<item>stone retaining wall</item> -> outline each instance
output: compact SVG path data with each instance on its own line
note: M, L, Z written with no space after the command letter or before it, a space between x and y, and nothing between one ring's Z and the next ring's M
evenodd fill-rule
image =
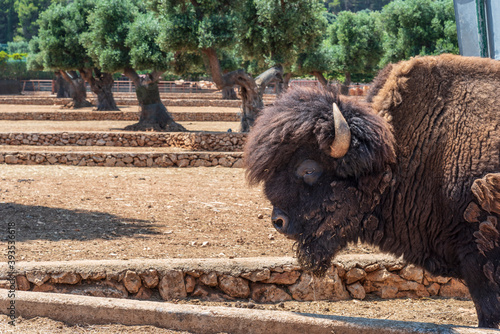
M103 153L79 152L0 152L0 164L35 165L63 165L86 166L123 167L210 167L214 166L231 167L239 168L243 167L242 153L235 152L231 153L193 152L171 153Z
M0 133L0 145L20 145L43 146L103 146L126 147L175 147L189 150L204 151L229 152L242 151L246 138L246 133L230 132L213 133L207 132L147 132L143 133L123 132L66 132L62 133Z
M240 107L242 101L238 100L229 100L215 99L211 100L205 99L161 99L165 106L198 106L202 107L205 106L228 107ZM19 98L15 96L0 96L0 104L34 105L66 105L72 101L71 99L67 98L39 97ZM117 105L138 105L137 99L115 99ZM95 101L92 99L88 99L91 103L95 105ZM268 101L267 103L272 103Z
M129 121L139 121L139 112L103 111L88 112L82 111L60 110L62 111L36 112L0 112L0 120L42 120L65 121L83 121L106 120ZM213 121L236 122L240 122L240 114L233 112L170 112L175 121Z
M377 255L368 255L356 260L356 257L346 260L340 257L328 271L324 277L319 278L301 269L294 260L287 258L274 259L270 261L266 258L246 259L221 260L215 259L151 260L138 264L133 261L123 261L117 266L111 265L119 261L80 261L68 269L68 264L52 263L45 265L35 263L26 267L22 264L16 264L17 272L15 279L18 290L29 291L65 293L105 297L174 300L192 297L213 301L222 301L239 299L261 303L274 303L292 300L304 301L325 300L365 299L368 294L375 295L383 299L400 298L416 298L433 296L470 298L466 286L456 279L433 276L423 270L412 265L407 265L400 260L383 258ZM0 272L0 288L9 288L12 277L7 277L8 271L5 266Z

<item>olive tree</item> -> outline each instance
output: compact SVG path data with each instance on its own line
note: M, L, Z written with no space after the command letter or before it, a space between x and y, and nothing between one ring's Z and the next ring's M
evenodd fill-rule
M87 18L96 3L92 0L76 0L66 5L62 4L53 4L46 11L42 13L39 21L40 27L38 35L39 50L41 54L43 66L45 70L57 71L70 85L75 107L87 106L86 98L86 91L83 80L89 83L90 88L97 95L97 110L118 110L112 91L114 81L111 73L102 72L94 63L81 43L81 38L88 30Z
M83 44L94 63L104 71L109 73L122 72L134 83L140 108L140 118L139 122L126 128L128 130L185 131L183 127L175 122L160 99L158 84L161 75L168 69L173 57L173 53L160 50L155 40L160 30L159 22L155 16L142 7L142 2L111 0L97 1L95 8L88 16L89 31L82 36ZM137 71L147 71L144 75L140 75Z
M378 12L362 11L355 13L344 11L338 14L333 22L328 29L328 42L330 43L332 59L331 57L333 70L344 75L345 78L344 83L345 87L351 83L351 76L354 74L364 74L370 76L374 75L383 53L382 42L382 32Z
M292 63L300 50L308 44L324 27L324 20L321 14L324 9L322 2L317 0L300 1L296 0L284 0L280 1L270 0L215 0L211 1L193 0L150 0L151 5L161 18L161 32L158 40L165 51L198 51L205 57L209 72L218 90L239 85L242 103L241 131L249 131L258 113L263 107L262 97L264 90L269 83L283 80L283 64ZM241 68L227 73L223 72L220 59L223 52L232 49L237 49L243 59L255 60L269 69L255 77Z
M453 0L395 0L384 7L381 13L381 17L384 28L384 40L383 44L385 52L382 65L392 62L408 59L413 56L420 55L435 55L443 53L451 53L458 54L458 42L454 11Z

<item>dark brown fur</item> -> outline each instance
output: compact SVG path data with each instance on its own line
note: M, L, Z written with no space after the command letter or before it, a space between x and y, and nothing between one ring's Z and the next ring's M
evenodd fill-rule
M467 284L477 308L480 327L498 327L500 320L500 250L498 244L498 213L481 208L471 189L474 181L488 174L500 171L500 63L493 60L445 55L437 57L423 57L396 64L378 80L383 83L373 99L373 111L337 97L334 93L322 90L293 90L276 101L275 105L264 110L250 134L245 150L248 180L253 184L264 182L266 195L274 206L284 211L290 218L289 234L297 240L297 254L300 262L314 271L324 271L337 251L350 242L359 240L379 246L384 251L400 256L434 274L463 278ZM344 158L334 159L327 154L335 136L332 112L332 102L337 103L351 129L352 136L350 149ZM324 170L315 185L305 184L296 174L296 167L305 159L317 161ZM492 209L499 203L489 203Z

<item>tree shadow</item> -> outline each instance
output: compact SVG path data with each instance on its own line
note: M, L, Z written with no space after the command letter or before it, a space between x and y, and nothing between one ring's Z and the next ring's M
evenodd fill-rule
M78 240L83 241L87 240L100 239L110 240L125 237L143 238L147 235L155 235L161 233L154 230L155 226L153 222L146 220L132 219L101 212L81 210L70 210L59 208L53 208L41 206L31 206L12 203L0 203L0 241L8 241L9 228L16 228L15 240L19 242L31 240L48 240L52 241L69 240Z

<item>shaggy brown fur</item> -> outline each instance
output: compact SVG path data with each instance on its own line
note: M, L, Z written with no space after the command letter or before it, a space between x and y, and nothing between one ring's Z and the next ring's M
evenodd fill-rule
M331 91L298 89L290 91L263 112L250 134L244 151L248 179L253 184L264 182L265 192L272 204L290 219L282 232L296 240L299 261L312 270L322 272L328 267L334 254L349 242L360 240L379 246L382 250L405 258L409 262L421 266L434 274L462 278L467 284L477 308L480 327L498 327L500 322L500 255L498 225L499 214L490 208L499 207L497 202L480 207L485 201L475 197L471 188L475 180L500 171L500 61L444 55L437 57L423 57L396 64L378 80L383 83L373 101L373 112L365 107L344 101ZM337 103L351 130L351 147L344 157L336 159L329 156L329 147L335 137L332 112L332 102ZM320 164L313 184L307 183L297 169L306 160ZM484 181L475 186L486 194L495 193L498 182Z

